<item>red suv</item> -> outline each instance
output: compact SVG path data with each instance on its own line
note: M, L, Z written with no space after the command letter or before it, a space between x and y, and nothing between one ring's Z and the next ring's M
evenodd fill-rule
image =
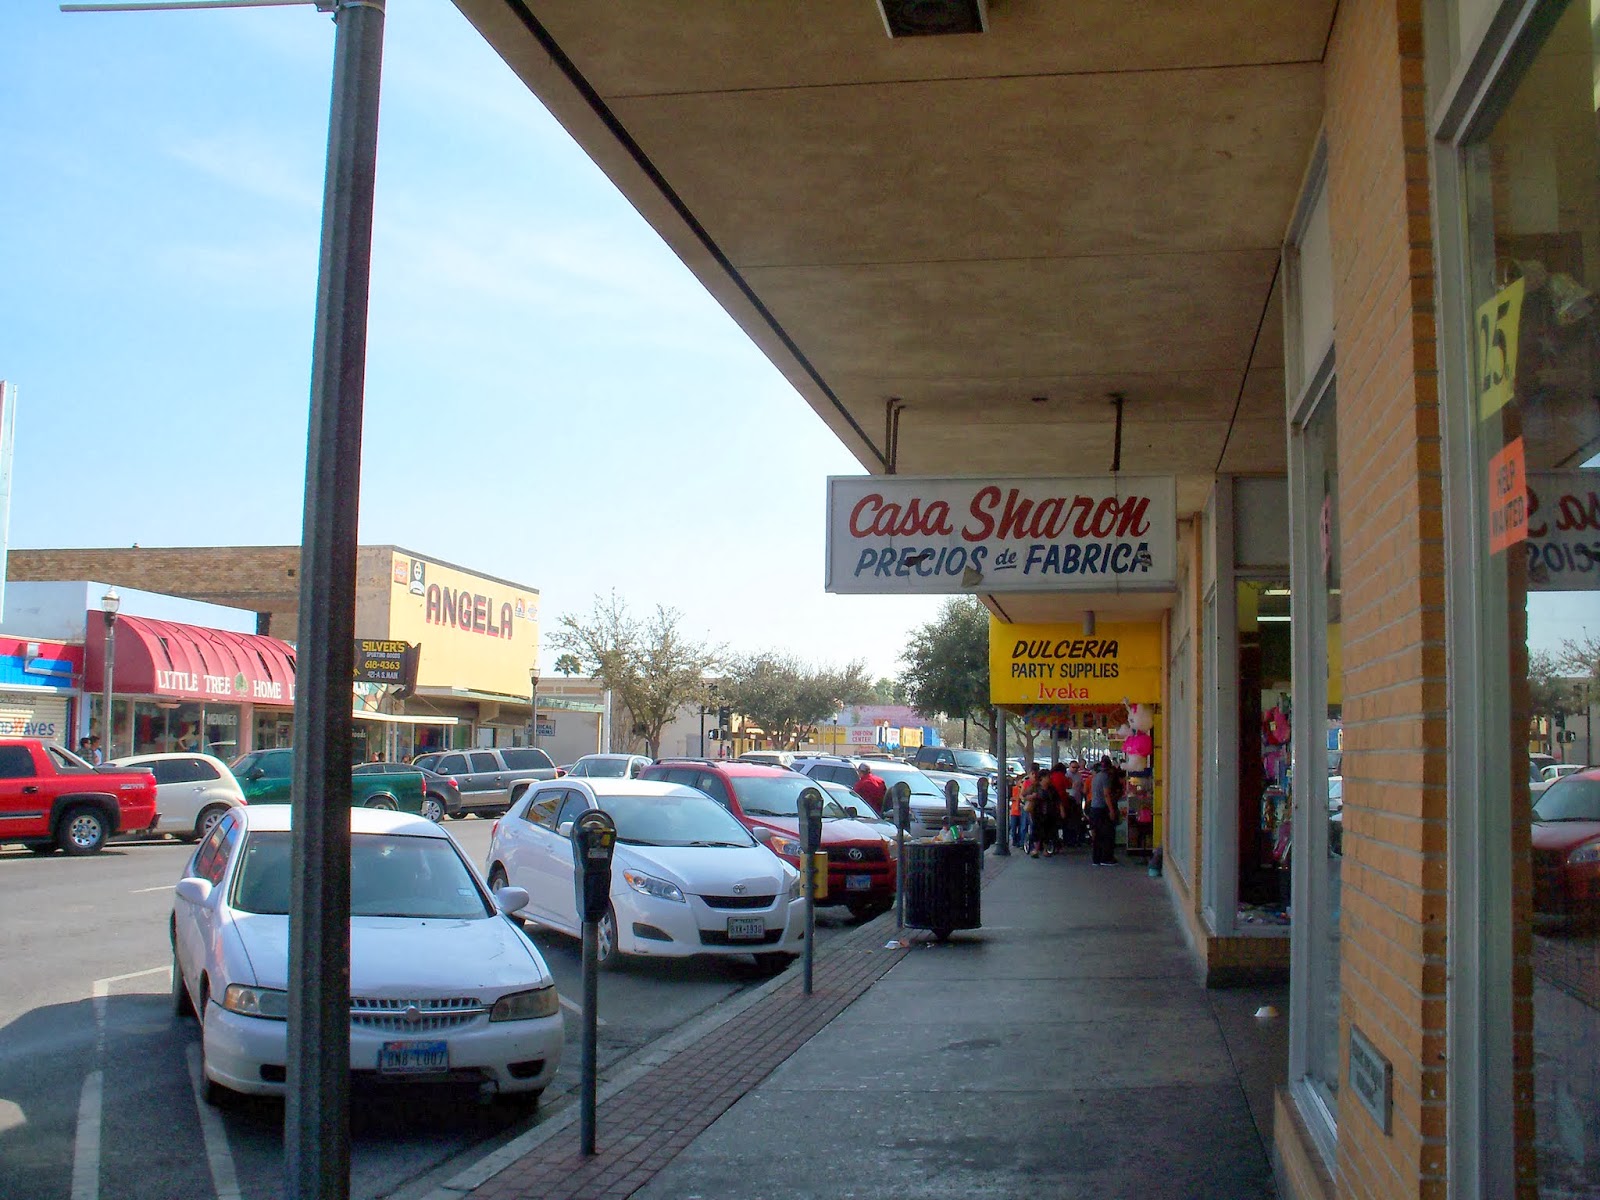
M644 769L639 777L693 786L720 803L785 861L800 866L798 831L798 797L807 786L816 786L809 778L787 769L749 763L666 759ZM827 893L822 905L846 905L853 916L866 918L888 910L894 903L896 880L894 845L871 828L848 818L823 819L822 844L829 861Z

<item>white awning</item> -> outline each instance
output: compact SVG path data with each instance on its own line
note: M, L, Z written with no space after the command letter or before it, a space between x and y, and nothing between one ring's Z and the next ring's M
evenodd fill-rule
M356 719L404 725L452 726L460 723L456 717L439 715L435 716L417 715L389 714L366 710L354 709L351 716Z

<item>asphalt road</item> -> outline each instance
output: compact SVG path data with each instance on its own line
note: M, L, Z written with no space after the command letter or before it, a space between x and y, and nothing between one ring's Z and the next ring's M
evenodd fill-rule
M37 857L17 847L0 848L0 1200L166 1200L171 1197L266 1200L282 1195L282 1102L245 1098L219 1111L198 1101L199 1026L172 1016L169 988L171 889L193 848L177 842L117 842L91 858ZM357 1090L353 1098L351 1195L357 1200L407 1196L536 1123L539 1113L481 1101L474 1090L398 1086ZM602 1070L767 976L744 958L723 961L630 961L600 978L599 1041ZM557 934L532 933L555 977L566 1009L568 1041L563 1066L543 1105L576 1087L581 979L579 943ZM491 823L474 818L445 824L481 870ZM818 945L849 921L840 911L819 911Z

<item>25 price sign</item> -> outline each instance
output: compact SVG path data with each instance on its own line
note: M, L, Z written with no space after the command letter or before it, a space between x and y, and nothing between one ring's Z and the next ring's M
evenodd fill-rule
M1506 286L1477 310L1476 339L1476 357L1480 406L1480 420L1486 420L1509 402L1514 396L1521 308L1525 292L1524 281L1519 278Z

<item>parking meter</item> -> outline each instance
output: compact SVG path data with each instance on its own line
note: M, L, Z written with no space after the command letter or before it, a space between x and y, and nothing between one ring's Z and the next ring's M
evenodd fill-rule
M818 896L819 849L822 837L822 818L823 798L819 788L807 786L798 795L798 830L802 854L802 887L805 900L805 931L803 973L803 992L808 995L812 993L814 956L813 951L815 902ZM824 866L822 880L827 879Z
M977 787L978 795L978 804L981 809L987 809L989 802L990 781L987 776L979 776Z
M575 869L575 889L578 914L582 922L598 922L604 918L608 910L611 885L611 867L616 835L615 825L611 817L603 811L592 809L581 814L574 824L571 837Z
M944 784L944 791L947 814L947 828L955 833L949 836L959 836L958 810L960 799L960 786L957 780L951 779Z
M897 850L896 863L896 897L897 927L904 928L905 859L905 834L909 824L911 791L908 783L902 780L892 785L889 791L895 817Z
M598 957L599 923L608 916L616 826L610 815L600 810L585 810L573 824L571 837L575 868L574 884L578 911L581 920L583 989L580 1077L580 1137L582 1154L595 1155L595 1120L597 1085ZM613 927L611 953L617 954L616 931Z

